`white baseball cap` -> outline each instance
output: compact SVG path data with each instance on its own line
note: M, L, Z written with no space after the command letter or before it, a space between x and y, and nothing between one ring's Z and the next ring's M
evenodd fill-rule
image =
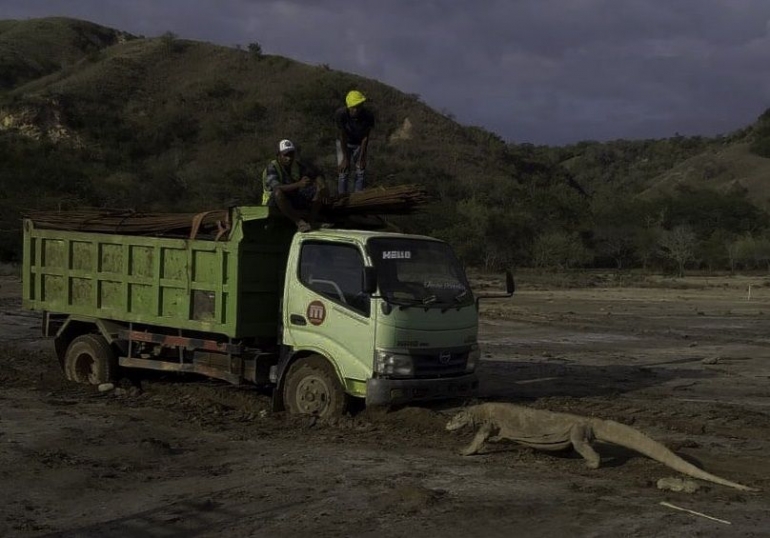
M296 149L294 145L289 139L284 139L279 142L279 153L282 154L295 151Z

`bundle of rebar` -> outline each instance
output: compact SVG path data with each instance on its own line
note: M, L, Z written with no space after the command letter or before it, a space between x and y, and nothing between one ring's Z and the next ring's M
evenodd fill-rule
M132 235L186 235L192 238L202 232L220 235L229 228L229 216L226 208L198 213L144 213L131 210L84 209L69 211L27 211L23 216L32 220L37 228L105 233L112 233Z
M230 229L228 209L219 209L196 213L153 213L122 209L82 209L67 211L26 211L23 216L32 220L37 228L132 235L173 236L220 238ZM429 202L429 196L423 187L411 185L372 189L339 197L330 201L324 206L323 213L333 221L338 218L410 214Z
M339 197L326 204L324 208L324 214L335 216L360 215L402 215L414 213L430 201L429 195L424 188L414 185L399 186L366 190Z

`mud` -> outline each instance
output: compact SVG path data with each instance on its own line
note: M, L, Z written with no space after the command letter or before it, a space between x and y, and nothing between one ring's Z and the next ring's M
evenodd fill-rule
M460 402L408 407L388 412L370 410L329 422L270 413L268 397L253 389L232 386L195 377L148 376L106 392L64 381L49 340L40 337L39 317L21 310L19 281L4 276L0 288L0 536L149 537L216 536L458 536L767 536L770 528L770 304L768 279L687 279L629 289L604 280L589 288L525 284L512 300L483 302L481 334L484 350L481 399L512 401L536 407L615 419L637 427L711 473L764 490L749 494L702 482L694 492L658 490L657 481L677 474L647 458L613 446L597 446L604 459L601 469L589 470L575 453L547 454L505 443L492 445L480 456L464 458L456 454L470 439L471 433L449 434L442 427ZM661 500L727 521L730 525L660 506ZM496 286L496 282L477 281L480 288Z

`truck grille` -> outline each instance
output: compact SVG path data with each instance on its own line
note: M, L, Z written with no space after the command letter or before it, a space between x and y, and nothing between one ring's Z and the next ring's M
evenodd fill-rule
M464 374L468 356L468 351L448 353L449 357L438 352L433 352L429 354L423 353L415 353L412 355L414 368L414 373L415 377L423 377L427 378L446 377L454 376Z

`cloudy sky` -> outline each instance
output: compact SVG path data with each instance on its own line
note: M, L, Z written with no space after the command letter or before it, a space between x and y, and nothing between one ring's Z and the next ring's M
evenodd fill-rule
M663 138L678 134L711 136L744 127L770 106L770 0L213 0L0 0L0 19L63 15L81 18L149 37L172 31L181 37L228 45L260 43L265 53L282 55L313 64L323 64L380 80L408 93L416 93L433 108L453 114L460 123L481 126L512 142L560 145L581 140Z

